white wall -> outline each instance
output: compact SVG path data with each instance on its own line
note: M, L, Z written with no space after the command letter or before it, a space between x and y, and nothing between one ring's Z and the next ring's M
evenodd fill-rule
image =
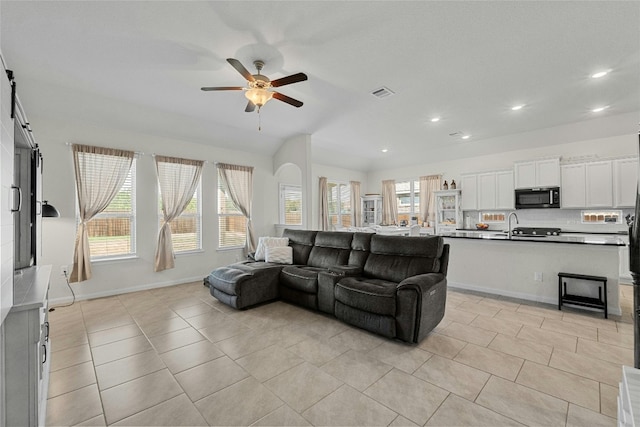
M89 125L67 128L59 123L42 120L33 120L37 127L35 138L40 145L44 158L43 181L43 197L60 211L61 217L43 219L43 252L40 263L54 265L49 296L53 303L68 300L71 295L60 273L60 266L72 264L76 225L76 202L72 154L67 142L128 149L144 153L137 160L137 258L128 260L93 262L93 279L71 285L79 298L91 298L134 290L203 279L214 268L245 258L241 250L217 250L218 234L216 208L217 176L214 161L254 166L254 202L252 206L256 236L273 234L273 218L277 216L277 185L273 172L272 158L233 150L140 134L134 134ZM202 173L203 251L195 254L177 256L175 268L157 273L153 271L155 249L158 230L156 173L152 153L207 161ZM47 135L41 139L37 135Z

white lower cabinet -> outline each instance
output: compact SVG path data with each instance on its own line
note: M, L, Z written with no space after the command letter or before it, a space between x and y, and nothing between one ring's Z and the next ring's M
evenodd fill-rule
M618 407L618 427L627 427L640 426L640 370L629 366L623 366L623 376L622 380L619 384Z
M5 378L5 426L36 426L45 425L46 409L51 351L51 344L49 338L48 307L47 295L51 266L33 267L26 269L16 278L15 303L4 322Z

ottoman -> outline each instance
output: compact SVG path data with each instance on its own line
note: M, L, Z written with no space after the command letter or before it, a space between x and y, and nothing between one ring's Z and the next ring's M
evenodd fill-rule
M210 291L211 295L223 303L237 309L241 309L278 298L278 278L283 265L261 262L241 263L215 269L208 277Z

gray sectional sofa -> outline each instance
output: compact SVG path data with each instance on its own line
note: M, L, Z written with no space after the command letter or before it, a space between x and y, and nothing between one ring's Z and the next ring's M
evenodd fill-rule
M283 236L288 238L293 254L293 265L286 265L250 260L215 269L208 278L211 295L233 308L242 309L263 302L279 298L289 302L332 315L347 323L387 337L415 343L423 339L443 319L445 308L449 247L440 236L419 237L386 236L367 233L333 232L322 232L306 230L285 230Z

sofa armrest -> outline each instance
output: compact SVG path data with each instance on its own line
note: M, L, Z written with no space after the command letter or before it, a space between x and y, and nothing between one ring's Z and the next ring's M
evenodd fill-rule
M396 290L407 289L414 289L424 294L429 292L430 289L438 284L444 280L445 280L445 275L440 273L428 273L424 274L413 276L406 279L399 283Z
M363 272L363 268L359 266L349 265L339 265L337 266L332 266L328 268L329 273L335 274L344 277L360 276Z
M399 339L409 342L417 343L424 339L433 328L441 321L444 316L446 302L447 282L445 275L440 273L428 273L407 278L397 285L396 334Z

